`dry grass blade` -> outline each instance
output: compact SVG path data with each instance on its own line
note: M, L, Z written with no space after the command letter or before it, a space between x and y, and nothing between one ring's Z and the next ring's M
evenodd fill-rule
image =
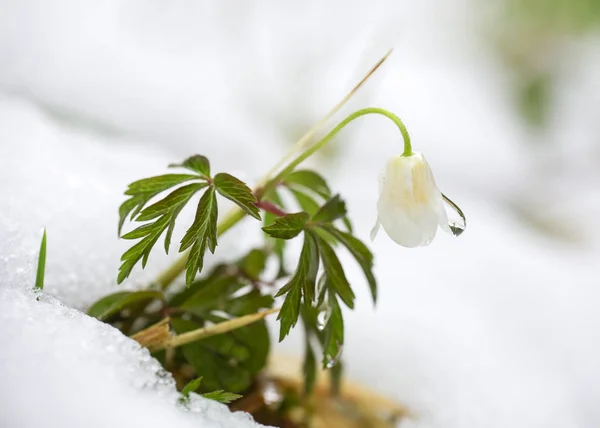
M170 326L170 319L167 317L159 322L131 336L131 338L137 341L141 345L149 349L171 339Z
M312 138L351 98L366 82L387 59L394 49L390 49L367 73L348 93L342 100L331 109L327 115L314 125L299 139L288 153L266 174L265 178L261 184L267 181L283 164L289 160L291 156L299 150L305 148Z
M183 345L216 335L225 333L258 321L271 314L278 312L280 308L271 309L244 316L206 327L194 330L175 336L170 336L164 340L158 343L153 343L152 346L147 346L150 351L154 352L165 349L178 347Z

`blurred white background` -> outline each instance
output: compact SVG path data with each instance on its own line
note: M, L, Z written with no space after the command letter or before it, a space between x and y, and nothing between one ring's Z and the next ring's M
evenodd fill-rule
M339 100L391 46L395 52L336 119L365 106L384 107L399 115L409 128L415 149L426 154L440 188L463 208L470 222L460 239L440 234L429 247L410 250L398 247L382 234L374 244L381 302L373 310L359 270L348 268L359 298L357 311L347 314L346 358L349 376L407 405L417 416L402 427L591 427L600 425L600 371L598 261L600 254L600 122L597 117L600 100L600 4L591 0L510 0L479 2L473 0L364 2L186 1L0 1L0 283L6 308L30 284L42 226L49 229L47 289L69 306L80 309L117 286L114 281L123 244L116 237L116 212L127 182L163 171L166 165L198 152L209 157L215 170L227 170L252 183ZM359 236L366 239L375 219L376 177L386 158L401 151L401 139L390 122L369 116L351 125L314 163L346 199ZM1 392L14 403L3 410L17 426L36 426L34 416L13 411L30 398L8 392L36 380L23 361L35 351L18 348L14 328L25 319L20 311L10 311L0 332L11 353L0 359L0 374L7 375ZM222 242L223 254L233 254L240 239L251 245L259 235L247 223ZM133 276L127 287L140 287L169 261L156 251L149 270ZM297 356L301 348L298 336L282 344L279 351ZM44 322L27 330L32 342L45 341ZM86 398L83 393L54 402L55 407ZM49 358L46 369L51 372L62 360ZM53 390L52 378L46 377L44 388Z

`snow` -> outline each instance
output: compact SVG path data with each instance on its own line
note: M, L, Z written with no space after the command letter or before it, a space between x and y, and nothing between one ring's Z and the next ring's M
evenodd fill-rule
M173 382L147 353L117 331L78 312L107 292L143 287L170 259L156 250L146 271L137 270L122 287L115 284L119 258L126 245L116 237L117 209L127 182L166 171L164 166L196 152L209 156L215 170L226 170L253 182L285 151L285 146L321 117L392 43L397 51L345 112L368 105L382 106L400 115L409 127L415 149L426 154L441 189L461 206L469 220L467 231L458 240L440 233L431 246L414 250L401 249L381 234L373 244L381 297L374 311L365 284L356 280L357 311L347 312L345 357L349 376L408 406L417 416L402 423L402 428L522 427L531 428L600 426L600 389L597 263L599 253L597 123L591 113L599 95L596 76L600 63L593 40L584 41L568 60L578 72L562 84L550 134L533 136L515 117L499 67L475 42L468 2L454 1L441 4L431 1L399 6L359 4L343 9L310 1L294 8L264 1L256 10L242 9L247 19L216 3L107 1L93 5L76 2L8 2L9 13L0 15L0 183L0 330L1 426L60 426L253 426L243 414L230 414L224 406L197 397L190 412L177 407ZM330 147L341 157L314 161L346 199L359 235L365 240L375 219L376 178L387 157L401 149L398 132L382 118L368 117L352 125ZM510 208L516 204L543 208L543 214L568 225L569 242L536 233ZM48 257L45 293L38 302L30 290L42 227L48 229ZM259 234L247 223L221 240L217 254L228 257L257 241ZM299 333L277 347L277 352L302 355ZM348 277L362 278L359 269L348 260ZM525 143L534 138L553 143L535 147Z
M231 413L225 405L193 395L188 411L177 404L178 395L172 378L148 352L113 328L65 306L42 294L38 302L33 294L3 287L0 291L0 320L3 326L2 341L3 354L0 360L0 375L3 380L3 395L0 423L6 427L37 427L41 426L88 427L163 426L193 427L202 426L208 428L241 428L258 426L249 415L241 412Z

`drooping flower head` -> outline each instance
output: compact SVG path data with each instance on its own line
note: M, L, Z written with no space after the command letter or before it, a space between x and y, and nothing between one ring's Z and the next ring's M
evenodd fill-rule
M401 245L409 248L427 245L434 239L438 226L444 230L456 236L464 230L453 224L449 225L444 203L444 199L465 219L459 208L443 195L438 189L430 167L423 155L415 152L390 158L381 172L379 179L379 197L377 205L378 217L375 226L371 232L371 239L375 238L381 225L392 240Z

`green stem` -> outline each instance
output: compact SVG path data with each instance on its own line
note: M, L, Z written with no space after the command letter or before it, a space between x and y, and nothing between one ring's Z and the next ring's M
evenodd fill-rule
M343 120L324 137L319 141L305 150L292 161L273 178L262 187L259 197L265 194L270 190L274 188L277 184L297 167L301 163L316 152L322 148L333 139L333 137L352 121L362 116L369 114L379 114L385 116L393 121L398 127L402 135L404 142L404 149L403 156L408 156L412 155L412 148L409 135L407 130L401 119L394 114L382 108L369 107L357 111L351 114Z
M352 121L362 116L369 114L379 114L385 116L393 121L399 129L402 135L404 142L404 149L403 156L408 156L412 155L412 150L409 133L400 118L385 109L371 107L359 110L351 114L343 120L324 137L316 143L305 150L301 153L273 178L268 180L264 185L255 191L256 196L260 200L268 191L272 189L301 163L316 152L322 148L333 139L333 137ZM186 251L166 270L159 275L155 282L163 289L167 288L185 269L189 251ZM240 208L236 206L229 211L218 225L217 235L220 236L244 218L245 214Z

